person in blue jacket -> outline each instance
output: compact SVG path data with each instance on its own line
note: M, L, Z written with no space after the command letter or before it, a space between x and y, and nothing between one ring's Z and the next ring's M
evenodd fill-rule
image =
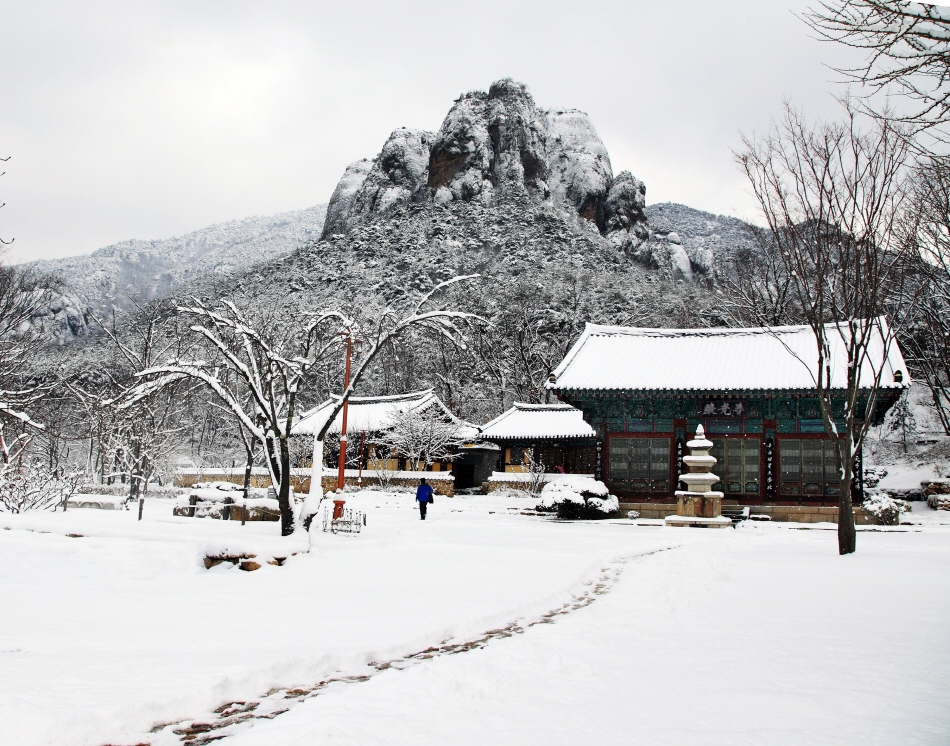
M416 500L419 504L421 519L425 521L428 503L434 503L432 487L427 483L425 478L421 478L416 493Z

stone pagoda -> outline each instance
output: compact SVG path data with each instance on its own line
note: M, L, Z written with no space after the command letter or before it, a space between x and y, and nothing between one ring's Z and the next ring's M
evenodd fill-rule
M686 443L691 453L682 459L689 471L679 476L679 480L687 485L688 490L677 490L675 494L677 498L677 513L665 518L667 526L684 526L708 528L720 528L732 526L732 520L721 515L721 508L723 493L711 489L712 485L720 481L720 477L711 472L717 460L708 451L713 447L713 443L705 438L704 428L701 423L697 428L695 438Z

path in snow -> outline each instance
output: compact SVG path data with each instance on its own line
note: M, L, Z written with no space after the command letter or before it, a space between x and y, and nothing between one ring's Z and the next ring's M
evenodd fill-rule
M531 620L518 619L475 638L459 642L447 640L418 652L387 661L368 663L368 672L330 677L311 686L272 690L259 700L230 702L195 720L159 725L151 730L153 746L161 746L178 742L199 746L239 733L256 720L269 720L285 713L293 706L334 688L369 681L374 675L387 670L402 670L442 656L459 654L483 648L493 641L523 634L532 627L555 622L558 618L589 606L599 596L607 594L616 584L626 562L674 548L670 547L639 554L613 562L601 569L602 573L589 589L577 595L570 601Z
M746 525L735 531L714 532L656 529L685 541L675 552L660 552L628 565L610 593L549 625L536 625L529 634L500 638L465 655L438 656L403 671L383 671L361 685L329 690L271 721L259 721L227 741L235 746L312 746L323 744L371 746L564 744L704 746L835 744L945 746L950 728L950 534L944 527L911 532L860 532L857 555L838 557L834 531L798 531L789 526Z
M349 498L353 506L370 511L369 527L360 536L315 535L312 551L292 557L281 568L268 565L248 574L225 564L206 570L201 559L212 552L287 553L288 541L277 536L277 526L172 517L169 503L148 502L142 523L133 512L83 510L1 517L0 561L0 744L76 746L137 743L154 725L186 721L235 701L256 702L264 692L308 687L336 676L367 673L369 661L396 661L439 641L466 642L518 619L536 619L586 590L614 558L678 543L682 539L626 522L599 525L563 524L521 514L526 500L490 497L439 499L426 522L419 521L411 496L369 493Z

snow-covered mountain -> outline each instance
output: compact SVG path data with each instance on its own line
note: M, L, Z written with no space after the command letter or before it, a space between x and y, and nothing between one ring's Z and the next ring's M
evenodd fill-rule
M57 275L65 283L65 293L35 317L35 323L55 335L82 335L90 319L90 312L102 317L114 310L127 310L132 304L132 299L139 303L173 294L184 286L199 279L220 278L284 256L321 235L327 205L318 205L309 208L263 217L252 217L216 224L179 237L149 241L133 239L100 249L88 255L33 262L26 266L39 273Z
M446 239L453 233L453 220L439 220L450 204L470 206L450 213L482 215L492 224L491 213L516 204L529 226L535 213L545 215L541 222L558 221L567 232L613 250L675 280L695 281L711 274L717 263L729 258L738 246L750 244L746 225L740 220L713 215L680 205L666 204L646 208L646 186L627 170L614 176L609 155L587 114L576 109L539 109L525 86L508 79L495 82L487 92L471 91L456 100L437 133L400 128L393 132L376 158L359 160L348 166L329 203L322 241L359 240L360 232L368 226L400 221L407 208L415 218L444 223L436 233ZM559 255L557 245L548 245L549 255Z
M691 282L710 277L717 268L732 260L737 250L754 248L748 224L736 218L716 215L675 203L660 203L646 207L645 211L649 228L649 239L633 250L632 255L640 261L654 267L670 267L676 278Z
M528 209L546 206L587 221L620 250L628 251L640 245L648 236L645 214L645 185L626 170L614 177L609 156L586 113L576 110L545 110L537 107L525 85L506 79L495 82L487 92L472 91L456 100L437 133L399 128L392 133L376 158L357 161L347 168L330 201L322 239L344 235L371 220L385 217L404 204L443 206L455 201L489 208L512 202L523 203Z
M560 358L587 321L648 326L697 326L726 324L713 289L712 269L748 241L743 222L672 204L645 206L646 186L627 170L614 175L609 156L587 115L575 110L538 108L524 85L503 79L484 92L468 92L455 101L437 133L401 128L393 132L375 157L359 160L347 167L331 199L321 237L282 258L218 282L212 277L197 281L187 289L211 302L224 297L274 318L292 319L317 309L337 306L367 315L384 306L404 306L441 281L457 275L479 274L481 278L456 293L451 302L493 321L478 341L479 349L457 359L434 361L427 345L402 350L360 389L365 393L385 394L432 386L464 416L475 419L504 408L514 398L533 400L544 396L545 365ZM512 348L534 334L533 360Z
M646 326L712 326L726 324L717 296L713 270L750 242L745 223L670 203L646 206L646 185L627 170L615 175L609 156L588 115L574 109L540 109L524 85L503 79L484 92L468 92L454 102L437 133L401 128L393 132L375 157L360 159L346 168L325 211L315 207L309 221L295 222L297 213L218 226L169 242L176 252L174 263L147 244L128 254L113 247L85 258L96 271L59 268L85 280L73 293L90 298L99 310L121 305L125 287L137 288L141 297L197 295L210 303L226 298L274 323L289 323L317 309L335 307L370 316L379 308L406 306L439 282L457 275L477 274L481 278L453 291L447 302L492 321L478 330L469 351L433 351L431 344L409 345L380 360L378 368L360 387L363 394L390 394L432 386L464 418L481 421L517 401L544 399L543 382L587 321ZM263 246L277 257L265 259ZM227 233L228 241L212 238Z

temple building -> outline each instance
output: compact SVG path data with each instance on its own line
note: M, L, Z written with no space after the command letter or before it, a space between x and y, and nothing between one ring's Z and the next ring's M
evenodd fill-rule
M837 506L839 487L832 440L826 435L816 389L817 347L813 331L807 326L740 329L647 329L588 324L584 332L552 374L547 387L563 402L579 409L596 433L596 476L626 503L673 503L677 475L683 473L684 445L701 423L710 441L721 481L712 488L724 492L724 500L744 505ZM877 425L911 382L897 342L890 342L885 320L880 319L860 379L860 412L868 402L876 372L880 372L880 389L870 418ZM845 395L846 350L841 335L833 336L829 361L832 388ZM861 498L860 457L854 487Z
M381 470L411 474L407 458L378 453L375 439L401 416L410 413L424 417L430 413L457 427L456 433L460 442L456 452L425 466L426 471L446 474L450 473L454 481L453 489L473 488L487 479L496 460L497 447L477 440L478 427L455 416L431 389L396 395L368 397L351 396L349 400L347 425L348 443L348 465L358 461L354 468L346 470L347 479L354 478L358 472L367 484L373 481L375 473ZM325 425L330 414L341 398L337 394L301 415L292 431L294 435L315 435ZM339 458L338 444L342 428L343 414L341 410L327 429L326 439L331 449L323 454L327 468L323 477L328 486L334 481ZM315 442L314 459L318 452Z
M531 404L516 402L512 407L481 427L480 439L497 444L501 449L495 469L499 472L520 473L527 470L531 462L542 465L545 471L550 473L595 474L597 458L597 436L593 428L585 421L583 412L567 404Z

